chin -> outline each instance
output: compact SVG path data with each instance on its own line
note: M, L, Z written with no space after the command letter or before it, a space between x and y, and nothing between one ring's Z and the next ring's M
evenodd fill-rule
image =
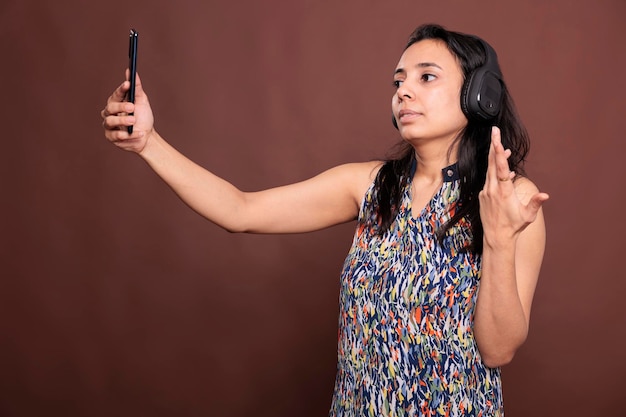
M415 144L426 141L439 141L447 146L448 146L457 139L464 129L448 130L436 132L431 130L427 131L423 129L418 129L411 126L407 126L400 129L400 136L406 141Z

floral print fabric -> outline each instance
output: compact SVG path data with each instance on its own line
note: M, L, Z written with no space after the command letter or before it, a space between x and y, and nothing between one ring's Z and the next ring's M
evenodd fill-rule
M441 244L434 234L454 213L459 190L459 182L456 165L443 169L444 184L417 217L413 217L411 205L411 181L406 185L398 216L384 235L378 237L371 225L376 219L373 185L365 195L351 249L345 261L341 279L338 352L338 368L330 417L388 416L392 417L425 416L456 416L503 417L500 370L487 368L482 362L473 335L473 315L480 275L480 257L464 249L472 237L467 223L461 222L448 231Z

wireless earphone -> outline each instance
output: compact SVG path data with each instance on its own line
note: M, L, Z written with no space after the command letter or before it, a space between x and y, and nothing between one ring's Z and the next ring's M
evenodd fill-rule
M497 59L497 55L494 49L485 41L478 37L474 37L482 46L485 52L486 59L484 64L471 72L465 79L461 92L461 109L468 119L480 121L489 121L495 118L500 112L503 92L502 74ZM392 123L398 129L396 118L392 114Z

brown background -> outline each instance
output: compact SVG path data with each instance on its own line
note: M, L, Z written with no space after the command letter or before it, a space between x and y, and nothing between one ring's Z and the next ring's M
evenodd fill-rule
M398 137L390 122L391 75L408 34L420 23L439 22L450 28L484 36L497 48L506 78L534 141L527 171L552 198L545 207L548 231L547 253L534 304L530 337L512 364L503 369L507 416L623 416L626 339L624 252L624 146L626 6L625 0L477 1L274 0L80 1L3 0L0 7L2 161L1 165L0 416L323 416L329 407L335 373L338 277L355 226L351 224L303 236L256 236L228 234L191 212L136 156L118 151L103 138L99 113L111 91L122 81L130 26L141 31L139 69L153 105L159 130L181 151L247 191L304 179L336 164L382 157Z

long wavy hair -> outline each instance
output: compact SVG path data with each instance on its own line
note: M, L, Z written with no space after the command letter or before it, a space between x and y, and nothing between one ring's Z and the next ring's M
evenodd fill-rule
M511 155L508 160L510 170L519 175L524 175L523 165L529 149L529 136L515 109L514 103L506 87L503 82L503 95L500 113L492 121L481 121L470 118L467 125L456 139L454 144L458 143L457 154L457 168L461 182L455 215L436 232L440 243L448 230L464 218L470 222L473 239L467 249L476 253L482 253L483 239L483 230L480 217L478 195L484 186L487 170L492 124L500 127L504 149L511 149ZM417 163L413 146L403 141L390 159L386 160L375 179L374 192L377 211L377 233L381 235L387 231L398 213L403 190L409 180L412 165ZM444 43L460 64L465 81L471 72L485 63L486 55L479 39L471 35L446 30L441 25L427 24L418 27L410 36L405 50L415 43L428 39L438 40Z

